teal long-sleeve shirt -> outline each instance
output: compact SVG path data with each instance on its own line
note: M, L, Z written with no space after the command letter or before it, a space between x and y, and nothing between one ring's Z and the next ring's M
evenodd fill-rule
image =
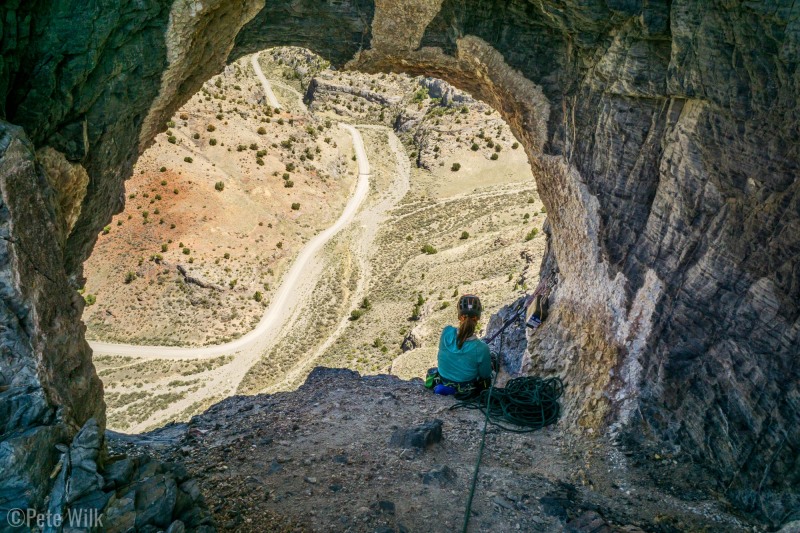
M457 346L457 328L448 325L443 331L440 338L438 356L438 372L444 379L455 382L467 382L480 378L491 378L491 358L489 349L486 343L474 337L464 342L460 350Z

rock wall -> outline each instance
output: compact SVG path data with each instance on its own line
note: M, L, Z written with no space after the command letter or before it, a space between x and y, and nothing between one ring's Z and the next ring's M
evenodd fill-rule
M63 251L59 246L59 226L56 216L56 198L36 158L33 146L20 128L0 120L0 325L0 434L2 441L0 448L0 504L4 509L37 507L42 505L50 483L49 477L57 461L56 444L66 444L84 422L92 418L104 424L104 404L102 400L102 385L91 362L91 351L83 338L84 326L80 320L84 301L68 284L63 264Z
M559 272L549 320L528 345L536 369L561 374L568 383L565 417L569 427L612 432L628 444L668 443L717 472L718 486L739 504L778 523L798 508L799 455L800 339L800 110L800 4L786 0L767 2L660 0L480 0L276 1L135 2L59 1L6 2L1 9L0 103L3 118L25 130L5 127L2 172L7 240L2 283L5 357L1 365L4 423L15 428L21 404L37 405L28 420L53 438L67 439L93 415L102 420L101 388L92 370L79 321L81 303L68 288L81 285L81 267L101 229L122 205L122 185L138 155L173 112L226 60L270 45L305 45L339 65L371 71L395 70L440 77L490 103L504 115L530 156L551 224L546 268ZM75 222L57 219L76 197L74 186L52 192L35 160L34 149L54 149L85 169L89 180ZM32 199L24 224L14 224L14 192L21 171ZM35 485L56 455L43 451L43 464L7 463ZM15 245L35 241L44 263L24 262ZM58 243L59 228L69 229L63 249ZM35 343L61 343L46 350ZM49 288L37 293L35 279Z

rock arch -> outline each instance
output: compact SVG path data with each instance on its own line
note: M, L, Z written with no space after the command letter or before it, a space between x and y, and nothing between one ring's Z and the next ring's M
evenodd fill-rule
M543 269L560 271L552 318L530 346L539 369L564 375L570 386L567 420L571 427L614 434L628 442L677 446L717 472L728 495L749 510L770 508L775 517L795 504L800 436L798 408L800 325L800 122L798 56L800 48L800 5L698 4L681 0L555 2L546 0L404 0L300 1L215 0L163 3L152 0L111 7L76 1L8 3L3 7L0 76L0 176L2 240L0 407L4 447L0 460L12 475L0 488L20 491L20 506L40 503L49 489L48 476L57 459L52 445L67 442L90 417L103 421L102 386L94 373L80 320L82 303L72 290L81 285L81 267L102 227L122 205L122 184L137 157L173 112L230 58L270 46L291 44L309 47L345 68L423 73L445 79L496 106L521 139L534 166L550 220L549 251Z

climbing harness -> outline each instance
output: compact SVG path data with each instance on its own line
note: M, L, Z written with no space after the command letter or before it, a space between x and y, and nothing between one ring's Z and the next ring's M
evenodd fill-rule
M491 380L487 378L479 378L466 382L453 382L441 376L438 371L438 368L430 368L427 373L425 383L425 388L432 389L435 394L444 395L453 395L456 400L463 400L472 399L478 396L481 391L488 389L491 385Z
M556 422L560 413L560 405L558 401L564 390L564 385L560 378L521 377L510 380L505 388L495 388L497 374L495 374L489 388L473 399L462 400L449 409L480 409L485 416L480 445L472 479L463 525L462 532L467 533L476 486L486 440L488 425L491 424L509 432L524 433L535 431ZM502 353L505 330L513 323L525 316L528 306L535 301L540 305L540 298L548 292L551 278L543 280L531 296L525 299L522 305L518 306L514 313L495 334L484 341L488 343L492 342L499 336L499 353ZM502 422L515 425L519 427L510 427ZM534 312L542 307L538 305Z

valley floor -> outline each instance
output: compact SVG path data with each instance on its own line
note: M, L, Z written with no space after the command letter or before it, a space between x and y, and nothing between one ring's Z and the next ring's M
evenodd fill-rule
M259 306L241 305L251 318L253 329L224 344L194 347L121 345L93 339L94 361L105 384L109 428L122 431L139 432L189 418L230 395L290 390L302 384L311 369L320 364L351 368L364 373L391 372L404 377L420 376L435 360L435 348L442 326L455 320L454 304L460 293L480 293L488 316L529 288L528 268L538 266L545 245L541 229L545 217L525 154L512 146L497 158L499 143L514 140L505 124L481 103L466 99L448 114L432 113L439 145L429 147L430 170L412 165L408 148L393 130L368 117L335 113L321 104L311 113L298 90L289 84L264 78L258 58L239 62L231 75L245 89L248 69L253 69L269 102L279 97L283 114L318 125L329 135L337 133L339 156L327 155L339 171L339 194L359 177L348 204L360 206L357 211L341 217L338 231L315 252L309 249L321 234L306 233L292 245L294 259L284 253L274 273L266 267L273 264L262 255L267 247L259 238L244 249L255 256L259 271L277 275ZM148 285L165 308L173 304L185 322L198 308L159 290L162 280ZM193 288L179 279L176 286L192 294L231 295L240 293L239 286L205 289ZM205 314L200 304L196 324L187 324L198 336L217 325L216 314ZM88 316L90 331L101 332L96 326L113 310L107 303L102 310L94 306ZM490 140L484 129L489 127L498 140L491 149L471 147L468 132L478 140ZM139 309L137 319L157 328L170 322L156 314L149 318ZM243 261L225 256L222 267L208 264L209 272L225 272ZM332 203L322 219L308 218L318 227L340 215ZM429 117L421 103L410 106L421 117ZM98 269L114 264L110 259L94 259ZM227 187L222 194L212 193L209 204L228 195ZM456 159L464 164L457 172L450 167ZM172 272L166 256L159 268ZM231 221L248 215L235 210ZM266 313L258 322L257 310ZM177 249L170 258L182 256Z

